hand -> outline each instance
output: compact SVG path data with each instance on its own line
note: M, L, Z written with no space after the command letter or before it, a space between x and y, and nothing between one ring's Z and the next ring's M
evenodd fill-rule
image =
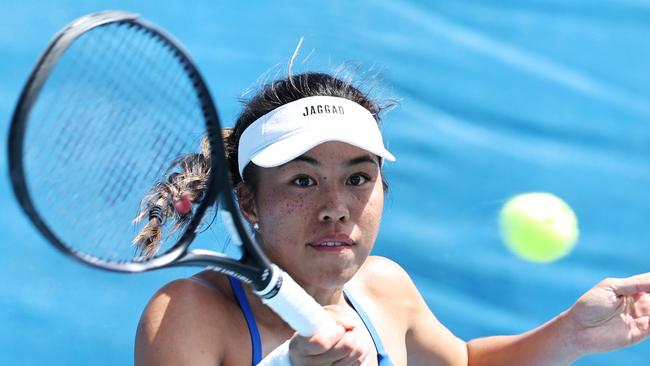
M586 293L567 311L566 317L572 327L574 341L582 354L610 351L637 343L647 338L650 334L650 273L648 273L622 279L614 278L604 280Z
M338 326L330 332L317 334L311 337L304 337L296 335L290 340L290 354L292 365L296 366L301 365L334 365L338 366L361 365L370 352L372 345L363 331L364 327L356 327L353 317L345 307L331 305L324 307L334 318Z

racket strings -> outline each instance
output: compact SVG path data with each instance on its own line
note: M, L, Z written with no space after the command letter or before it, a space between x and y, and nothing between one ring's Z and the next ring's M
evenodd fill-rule
M87 85L100 85L103 81L103 72L111 72L97 66L92 53L97 51L91 47L81 38L79 43L72 46L67 52L68 56L60 61L62 67L74 70L74 78L62 79L53 78L63 85L66 85L81 98L73 98L69 96L60 97L69 107L61 110L69 114L59 116L60 120L67 121L55 142L55 147L61 147L53 151L60 153L53 159L49 160L52 164L52 171L61 171L63 167L70 166L71 156L76 161L84 161L82 154L87 157L96 156L96 148L102 148L102 144L86 144L83 148L79 148L81 141L95 141L98 135L104 134L106 140L110 141L115 138L112 133L120 132L120 129L110 129L106 131L98 127L103 125L113 117L110 110L102 111L101 101L113 99L109 93L112 89L109 82L105 84L103 88L96 87L89 91ZM84 167L76 178L80 181L93 182L92 170ZM74 219L74 225L81 217L75 212L70 212L65 207L58 212L71 215ZM96 43L105 43L110 40L103 34L97 34ZM84 122L92 123L94 128L84 128ZM97 239L93 241L97 245L102 241ZM96 132L93 136L84 132ZM77 52L82 49L91 52ZM96 164L98 168L103 164ZM54 91L59 89L53 86ZM102 197L101 190L98 195ZM97 229L103 229L98 225ZM92 235L95 231L89 231ZM92 116L92 121L88 118Z
M73 138L83 136L83 132L88 130L79 128L79 124L71 123L64 124L57 134L56 127L61 127L55 123L43 123L42 134L48 138L39 140L40 144L30 144L30 147L44 146L36 160L40 163L52 163L49 167L45 165L40 169L28 169L28 171L46 174L50 180L50 187L58 185L53 183L62 183L67 181L67 170L60 168L68 166L75 150L70 148L78 143ZM75 117L69 113L71 109L61 108L60 100L67 100L69 104L85 106L80 102L83 100L84 88L80 87L78 79L86 79L91 80L92 75L87 68L80 67L79 62L74 62L69 67L57 68L56 72L63 70L64 75L54 78L55 82L59 80L74 80L69 83L58 82L55 88L57 92L57 98L49 98L49 104L44 110L51 114L50 120L69 120ZM48 203L61 219L65 219L70 226L77 227L80 223L80 216L69 210L67 197L71 192L58 192L52 189L48 189L46 194ZM94 231L89 231L86 238L93 243L99 239ZM43 176L36 176L34 180L39 181ZM86 104L84 110L88 110L91 106Z
M54 144L49 150L57 154L53 159L49 159L52 171L47 171L46 175L61 169L61 165L66 166L70 165L70 161L82 158L79 154L93 155L93 148L101 148L101 144L87 145L85 149L76 148L84 139L90 141L95 140L98 134L104 133L106 139L116 139L110 134L120 132L120 129L112 129L107 132L96 126L103 126L111 117L112 110L117 113L118 109L102 108L101 100L115 100L111 94L110 79L105 87L88 90L88 85L99 85L106 80L103 73L112 71L98 66L97 61L93 55L97 50L88 45L83 36L77 44L73 44L71 48L67 50L68 56L60 61L60 66L58 71L62 68L69 71L67 76L55 76L50 79L56 81L60 85L52 85L52 89L59 93L63 90L67 90L68 94L59 95L51 100L60 104L58 109L60 113L51 119L55 121L69 121L58 132ZM97 34L96 43L107 43L111 40L105 33ZM93 128L86 128L84 121L93 122ZM92 97L88 98L88 93L95 93ZM58 127L53 122L52 127ZM64 106L59 103L65 101Z
M92 147L100 149L101 145L88 146L85 150L76 147L85 140L91 141L97 137L96 133L101 133L102 129L86 128L83 121L91 122L95 125L105 125L111 114L111 110L102 111L103 106L102 101L112 99L111 80L106 78L107 74L115 71L108 65L103 65L101 60L94 56L98 53L97 47L92 47L93 43L98 44L106 44L106 48L114 51L118 57L116 46L120 41L128 45L118 32L115 37L110 37L108 31L97 34L97 40L87 39L83 36L79 39L79 43L75 44L67 52L74 51L65 59L68 63L67 67L75 71L75 77L71 86L73 90L79 98L71 100L68 105L79 107L62 109L69 114L64 116L62 120L74 120L78 123L69 123L68 125L76 128L73 134L63 130L59 137L68 139L61 148L61 153L67 153L66 157L59 162L64 165L68 165L70 161L80 159L82 154L93 154ZM62 83L67 83L67 79L61 79ZM118 128L110 132L120 132ZM89 90L89 86L94 86L93 90ZM87 96L97 94L92 97Z
M45 167L39 171L43 173L47 176L50 176L56 172L59 164L64 164L70 160L67 157L69 143L68 140L71 135L75 135L78 131L74 130L77 126L74 124L65 124L57 132L55 124L50 124L51 130L43 135L47 136L52 136L53 138L44 141L42 152L45 154L54 154L48 159L42 161L51 163L49 171ZM82 88L76 87L72 83L61 86L58 91L60 97L64 98L73 104L80 105L79 101L81 100ZM50 111L52 119L57 120L66 120L71 117L65 113L69 112L56 103L58 103L57 98L50 98L51 106L45 110ZM66 67L64 70L68 71L68 75L59 77L72 80L72 67ZM54 71L60 72L61 68ZM44 124L45 129L49 124Z
M147 64L143 62L135 62L142 57L141 52L151 52L151 48L154 42L150 42L143 44L146 38L138 37L134 43L125 37L124 41L121 45L117 45L115 51L119 53L118 58L129 61L125 68L130 68L132 72L122 73L123 77L120 89L114 88L106 88L114 94L110 99L115 100L121 96L126 100L132 100L135 94L145 103L155 105L149 96L149 88L141 88L142 84L146 85L151 82L144 79L148 74L145 68ZM127 149L122 149L114 159L115 164L108 170L100 171L105 174L99 179L105 183L101 190L103 194L110 193L111 197L107 199L112 206L116 201L125 199L137 181L131 176L137 172L129 163L128 158L133 155L126 145ZM137 125L137 119L143 117L138 115L138 109L141 106L133 105L124 110L124 119L127 125ZM132 131L126 127L114 130L122 134L116 136L112 136L108 139L127 139L129 135L137 136L137 131ZM123 32L133 29L129 27L115 27ZM143 80L133 80L134 75L141 75ZM132 185L125 185L126 182L132 182ZM126 172L120 175L119 172ZM131 35L126 32L126 36Z
M71 108L66 110L77 112L66 116L67 120L85 121L92 115L92 123L96 126L110 124L110 120L114 118L119 108L109 109L103 114L100 109L102 100L116 100L110 79L106 82L106 73L115 72L109 68L102 68L92 64L92 57L77 55L68 68L82 70L78 75L74 90L84 90L83 84L96 85L106 84L105 88L95 88L94 92L99 94L92 98L85 98L79 101L73 101L74 104L82 104L82 108L75 109ZM96 156L98 153L97 149L107 148L101 144L87 144L84 149L76 148L84 141L97 141L98 134L105 133L105 141L120 140L119 133L125 130L117 128L106 131L99 128L87 128L81 123L70 123L66 126L78 127L72 131L64 130L61 135L69 138L65 143L59 142L62 155L68 155L52 161L59 162L64 166L69 166L71 161L79 161L84 159L82 154L88 157ZM92 182L96 180L92 170L83 170L77 179L83 182ZM115 199L111 200L104 191L100 190L98 194L102 199L102 205L114 206ZM122 171L129 172L127 163L118 156L114 160L119 163L124 163L124 167L116 167ZM94 252L101 244L103 238L96 235L91 242L95 243ZM114 165L110 168L103 170L110 172L109 177L120 176ZM71 215L73 219L72 223L76 225L79 218L74 211ZM103 43L110 40L104 37L97 43ZM86 49L85 45L79 45L78 49ZM89 230L92 234L96 230ZM93 215L90 211L86 214ZM103 164L97 164L99 168ZM105 232L103 229L97 232ZM98 216L97 221L101 220Z
M165 216L174 220L162 220L161 224L171 228L158 238L155 251L144 252L130 243L148 222L148 214L134 226L132 221L142 213L143 199L157 182L162 181L172 162L178 157L195 154L205 127L202 106L194 86L178 57L166 43L158 39L150 32L120 24L97 27L81 36L65 52L45 84L34 109L26 132L25 153L29 188L45 221L54 227L64 227L60 235L63 242L94 257L115 260L140 260L170 249L180 228L187 224L188 217L179 217L173 210L173 199L181 192L172 192ZM192 179L174 183L193 192L193 200L199 200L204 186ZM191 164L186 167L193 176L210 174Z

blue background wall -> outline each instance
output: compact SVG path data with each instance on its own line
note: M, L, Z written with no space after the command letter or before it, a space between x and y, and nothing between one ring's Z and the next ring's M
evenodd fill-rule
M390 148L399 162L385 166L391 185L382 230L374 253L395 259L409 271L432 309L445 325L465 340L481 336L522 332L540 324L566 309L585 291L605 277L630 275L648 270L650 226L650 1L640 1L369 1L216 3L209 1L1 1L3 16L0 28L0 130L8 131L11 112L29 71L52 35L74 18L97 10L120 9L139 13L174 34L192 54L206 78L226 124L236 117L240 92L256 85L259 75L282 73L301 35L306 37L298 59L297 69L331 70L343 63L359 64L378 79L384 95L398 99L401 105L386 116L383 128ZM140 275L109 274L73 263L49 247L28 222L13 199L3 157L0 198L0 365L114 365L131 363L133 338L140 313L151 293L170 279L191 274L192 270L168 270ZM582 235L576 250L567 258L549 265L529 264L511 255L500 242L496 221L499 208L508 197L526 191L550 191L568 200L579 216ZM650 342L608 354L586 357L578 365L647 364ZM6 152L6 133L0 143Z

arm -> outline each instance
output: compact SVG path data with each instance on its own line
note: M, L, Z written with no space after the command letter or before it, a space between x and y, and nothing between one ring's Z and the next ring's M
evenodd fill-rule
M409 313L406 338L409 365L430 365L434 364L449 365L528 365L532 366L553 365L568 365L587 354L610 351L640 342L650 336L650 273L620 279L614 278L604 280L586 293L568 310L545 324L521 335L480 338L466 344L454 336L433 316L408 276L398 265L382 258L380 269L367 271L375 281L382 284L384 297L373 296L386 302L400 303L399 309L393 308L394 314Z
M408 365L543 365L568 365L579 357L571 345L576 342L568 337L573 333L570 323L566 319L565 313L540 327L524 334L513 336L498 336L477 339L467 343L457 338L436 319L406 272L394 262L381 258L379 269L369 272L374 280L382 283L382 288L391 288L390 301L400 300L402 309L398 313L408 314L406 340Z
M574 341L570 337L572 332L566 318L565 312L554 319L539 327L523 334L510 336L494 336L472 340L467 344L469 365L502 365L509 364L542 366L543 365L555 366L571 364L581 356L573 345Z
M538 328L520 335L482 338L468 343L470 365L494 365L511 364L540 366L545 365L568 365L586 354L610 351L637 343L647 338L650 333L650 273L621 279L606 279L587 292L567 311Z
M206 305L214 303L214 299L210 299L206 290L189 280L177 280L160 289L152 298L142 314L137 330L135 346L135 366L162 365L223 365L223 345L226 340L220 341L223 336L220 331L215 333L214 329L226 329L223 324L215 324L220 319L208 318L208 314L214 314L214 308L207 312Z

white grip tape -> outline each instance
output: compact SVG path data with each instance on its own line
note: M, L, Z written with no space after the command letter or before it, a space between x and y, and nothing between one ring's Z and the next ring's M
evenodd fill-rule
M297 332L302 336L311 336L321 331L327 331L336 327L336 324L332 316L297 284L287 273L274 266L274 272L279 273L277 280L282 280L281 287L276 295L268 299L262 298L262 302L271 308Z
M289 339L282 344L275 349L262 360L256 366L292 366L289 353Z

